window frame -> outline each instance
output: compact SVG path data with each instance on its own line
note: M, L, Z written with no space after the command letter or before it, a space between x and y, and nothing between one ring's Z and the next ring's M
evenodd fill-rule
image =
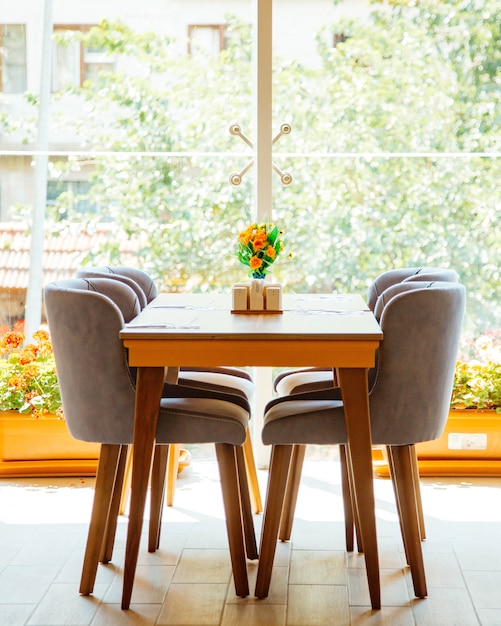
M222 52L225 48L225 37L227 25L223 23L200 23L198 24L188 24L188 54L191 58L192 55L192 33L197 29L210 29L214 31L218 31L219 35L219 52Z
M108 55L104 52L92 51L92 52L87 49L83 42L79 43L79 81L78 86L81 87L86 79L86 69L94 64L103 64L103 58L105 55L110 65L116 63L112 56ZM55 23L53 26L53 33L69 31L85 33L98 24L65 24ZM57 70L57 62L54 55L52 71L53 71L51 85L53 93L65 89L66 86L59 87L57 78L54 74ZM55 53L59 44L55 43Z
M3 54L0 54L0 93L7 94L21 94L25 92L27 88L27 27L26 23L0 23L0 50L7 50L3 44L4 36L4 29L10 27L19 27L23 29L23 33L24 41L23 40L24 52L23 66L24 72L24 80L23 82L24 86L21 90L7 91L4 90L5 62L5 58Z

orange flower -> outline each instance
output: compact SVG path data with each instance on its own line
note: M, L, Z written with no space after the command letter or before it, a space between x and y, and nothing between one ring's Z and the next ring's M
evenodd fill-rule
M249 267L253 270L260 268L262 265L262 259L258 258L257 256L253 256L252 258L251 256L249 263Z
M61 401L56 372L53 352L47 330L40 330L33 334L34 344L22 345L25 339L25 334L10 331L0 338L0 406L2 410L17 410L21 413L39 417L46 413L54 413L61 405Z
M246 231L239 233L239 242L240 242L245 245L246 245L249 243L250 239L250 233L249 233Z
M25 385L25 378L23 375L19 374L14 374L9 380L8 382L8 386L11 387L18 389L22 389Z
M13 350L21 345L25 338L24 334L16 332L7 332L2 338L0 342L0 351L2 352L9 351Z
M36 360L38 352L38 350L33 344L27 344L22 350L19 356L19 360L21 364L26 365Z
M50 342L49 337L49 335L47 331L43 329L40 329L34 333L33 334L33 338L37 343L42 344L48 343Z
M267 238L266 233L260 231L256 236L254 239L253 244L253 248L255 252L256 252L264 248L267 242Z
M267 248L265 253L266 255L267 256L272 259L275 259L276 255L276 252L273 246L269 245Z
M32 363L28 365L27 364L24 370L25 376L28 378L35 378L40 375L41 371L39 366L35 364Z

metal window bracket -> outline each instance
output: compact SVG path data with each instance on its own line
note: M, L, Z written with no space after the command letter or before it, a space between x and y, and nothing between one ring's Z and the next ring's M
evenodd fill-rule
M232 172L229 177L229 181L231 185L236 186L240 185L244 176L254 165L254 159L251 159L247 165L239 172ZM229 129L231 135L239 136L251 149L254 149L253 142L243 133L239 124L232 124ZM287 186L291 184L293 179L291 173L282 171L277 165L273 163L272 166L273 171L278 174L282 185ZM275 144L281 136L289 134L292 129L290 124L285 123L281 125L279 132L272 140L272 144Z

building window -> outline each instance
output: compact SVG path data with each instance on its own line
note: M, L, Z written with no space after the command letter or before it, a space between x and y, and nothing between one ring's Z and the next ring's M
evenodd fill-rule
M80 42L61 42L54 43L52 88L54 92L66 89L71 86L81 86L85 80L98 81L99 73L104 70L113 70L115 66L114 59L101 50L85 46ZM83 32L89 30L90 26L86 25L55 25L54 32L62 34L66 31L79 31Z
M226 28L224 24L205 24L201 25L188 25L188 54L193 57L198 56L217 56L221 51L225 49L225 34Z
M0 26L0 88L3 93L22 93L26 90L27 86L26 51L26 26L23 24L6 24Z

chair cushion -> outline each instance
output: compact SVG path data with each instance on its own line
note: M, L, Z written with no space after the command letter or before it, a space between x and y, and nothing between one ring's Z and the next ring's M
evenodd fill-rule
M273 384L278 394L282 396L305 392L312 392L318 390L325 389L326 387L334 385L334 378L332 369L320 370L322 369L314 369L310 370L305 370L287 373L287 375L283 376Z
M278 402L266 411L262 433L262 440L264 444L311 444L318 445L347 443L347 438L342 401L316 400L297 400L290 398L282 402Z
M249 418L249 412L237 404L224 400L201 398L162 398L157 433L157 443L181 443L185 444L204 443L226 443L234 445L242 445L245 441Z
M223 373L216 371L184 370L179 373L178 381L179 385L190 387L195 387L207 390L212 390L229 393L236 394L251 402L254 394L254 383L246 378L236 375Z

